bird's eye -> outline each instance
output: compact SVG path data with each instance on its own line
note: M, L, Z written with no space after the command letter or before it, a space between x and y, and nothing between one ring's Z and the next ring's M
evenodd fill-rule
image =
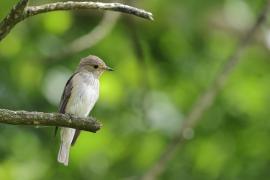
M98 65L96 65L92 66L96 69L98 68Z

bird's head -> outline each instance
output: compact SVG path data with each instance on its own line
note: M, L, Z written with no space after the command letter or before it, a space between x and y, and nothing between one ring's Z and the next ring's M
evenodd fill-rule
M113 69L106 65L103 60L96 56L90 55L88 57L82 58L79 64L78 70L81 70L89 72L94 74L98 76L98 77L105 71L113 71Z

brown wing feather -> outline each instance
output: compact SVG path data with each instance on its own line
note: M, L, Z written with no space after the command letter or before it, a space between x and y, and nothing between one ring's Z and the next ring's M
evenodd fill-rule
M66 84L65 87L65 88L61 97L61 99L58 111L59 113L63 113L64 115L66 107L66 106L71 95L72 87L71 79L73 78L75 74L76 74L78 73L74 73L69 79ZM55 127L55 132L54 132L56 136L58 129L58 127Z
M71 95L72 88L72 84L71 81L75 74L76 74L78 73L74 73L69 79L66 84L65 87L64 91L62 95L59 107L59 112L62 113L67 113L65 112L66 106ZM80 134L80 130L76 130L75 133L75 134L72 141L72 145L74 145L77 139ZM58 127L55 127L55 136L57 133Z
M75 134L72 141L71 145L73 146L76 142L79 136L81 131L80 130L76 130L75 133Z
M76 73L72 75L67 82L65 86L64 92L63 92L60 103L59 108L58 112L59 111L61 113L65 113L65 109L69 99L71 95L72 88L72 84L71 82L72 78L78 73Z

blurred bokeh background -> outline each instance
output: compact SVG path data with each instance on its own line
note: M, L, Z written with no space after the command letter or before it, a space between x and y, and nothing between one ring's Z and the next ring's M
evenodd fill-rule
M0 124L0 180L71 179L133 179L143 174L155 161L180 127L183 119L196 99L210 84L228 56L233 52L240 37L251 27L260 11L265 4L265 0L169 0L125 1L124 2L153 12L155 20L152 22L128 15L117 16L115 12L109 14L102 11L77 11L55 12L36 16L28 19L17 25L12 31L0 44L0 108L34 111L56 112L63 88L66 81L75 69L80 59L90 54L98 55L116 70L112 73L105 73L101 79L101 89L100 98L91 114L103 123L103 128L96 134L83 132L71 152L70 163L68 167L57 164L56 159L59 146L59 138L53 137L53 127L38 128ZM214 179L227 180L244 179L249 180L270 178L270 120L270 65L270 32L269 21L255 34L254 41L246 50L241 62L233 73L225 87L216 99L214 104L203 117L202 121L195 130L194 137L181 148L167 166L166 171L159 179L209 180ZM72 43L99 26L93 37L98 38L88 41L90 47L82 50ZM0 5L0 20L4 17L17 0L1 0ZM30 4L40 4L53 1L30 1Z

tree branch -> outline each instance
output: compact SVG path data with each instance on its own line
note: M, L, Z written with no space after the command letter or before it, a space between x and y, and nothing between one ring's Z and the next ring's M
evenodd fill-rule
M26 5L27 7L28 0L20 0L11 10L9 14L1 21L0 26L0 41L4 38L17 23L23 20L23 16Z
M51 126L68 127L87 131L94 132L98 131L101 127L102 125L93 118L91 117L85 118L81 118L73 116L67 114L55 113L31 112L23 111L13 111L5 109L0 109L0 123L10 124L15 125L22 125L43 126Z
M61 2L46 4L38 6L32 6L26 7L25 12L26 17L27 17L43 13L52 11L65 10L87 9L98 9L114 11L130 14L143 18L151 20L153 20L153 14L144 10L133 7L119 3L112 3L92 2L77 2L69 1L67 2Z
M251 41L255 33L259 28L266 20L266 17L270 7L270 0L268 2L257 19L255 23L242 39L237 47L230 57L226 61L221 70L217 75L214 81L204 93L198 98L190 112L186 117L182 126L180 130L169 144L160 157L152 167L149 171L148 170L142 178L144 180L152 180L157 179L158 176L163 173L165 169L167 164L173 156L177 150L182 145L189 139L187 134L193 133L193 129L200 121L205 112L210 108L219 92L224 86L228 78L236 66L240 61L240 57L243 53L243 52L246 47Z
M38 6L26 6L28 2L28 0L20 0L17 5L16 4L13 8L0 24L0 41L5 37L16 24L24 20L25 19L38 14L54 11L65 10L91 9L97 9L115 11L134 15L143 18L150 20L153 20L153 14L144 10L133 7L119 3L112 3L90 2L75 2L71 1L65 2L59 2L46 4Z

